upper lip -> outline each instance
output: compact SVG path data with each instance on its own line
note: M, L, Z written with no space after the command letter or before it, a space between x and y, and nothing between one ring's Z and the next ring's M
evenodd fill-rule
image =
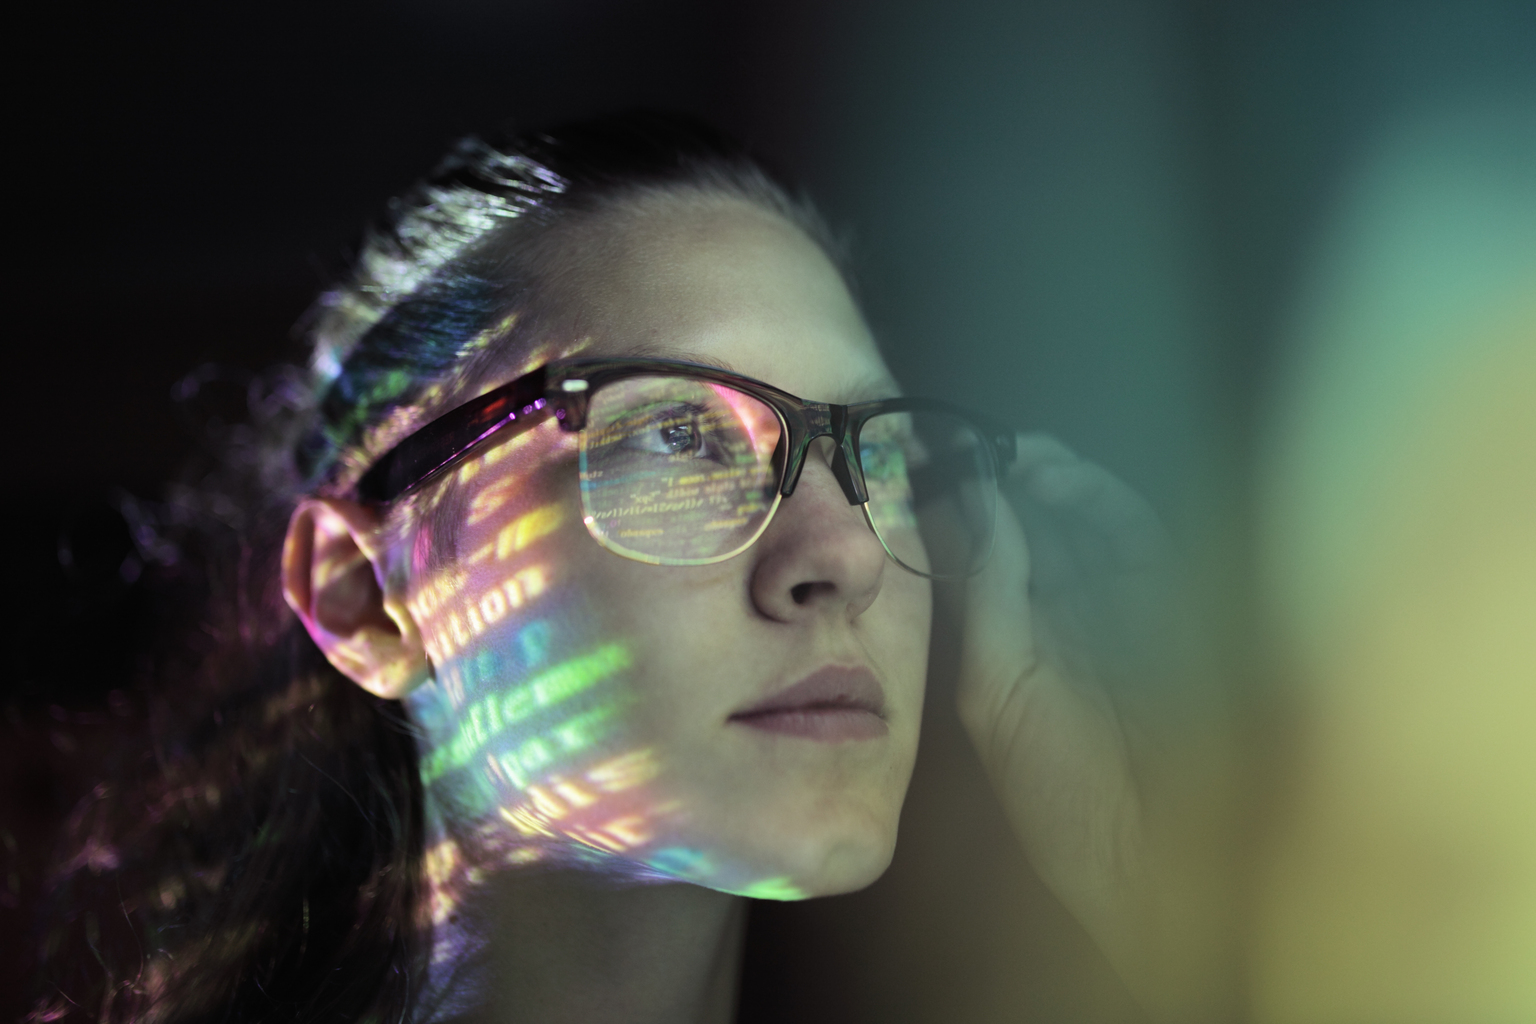
M730 718L743 718L794 711L850 709L866 711L884 718L885 695L880 682L868 668L830 665L819 669L797 682L750 706L734 712Z

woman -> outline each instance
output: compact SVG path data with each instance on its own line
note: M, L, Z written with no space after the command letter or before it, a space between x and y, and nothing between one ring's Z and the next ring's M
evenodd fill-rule
M1146 932L1139 891L1140 803L1114 702L1034 635L1023 534L992 479L1016 458L1013 436L945 404L900 400L819 220L729 141L682 119L634 113L491 143L469 139L369 237L351 279L322 299L313 326L313 395L273 421L255 535L290 508L280 567L262 571L260 540L240 548L251 594L208 673L228 695L172 745L149 825L113 841L104 802L77 825L86 842L69 868L80 883L131 880L120 906L150 940L137 962L109 966L103 1016L302 1018L729 1021L747 897L797 900L869 885L888 864L918 736L936 579L967 583L960 708L1029 858L1114 957L1130 965ZM1086 507L1139 558L1148 516L1102 473L1038 437L1023 441L1016 471L1045 502ZM65 984L39 1011L42 1020L82 1003ZM95 951L102 922L85 914L78 932Z

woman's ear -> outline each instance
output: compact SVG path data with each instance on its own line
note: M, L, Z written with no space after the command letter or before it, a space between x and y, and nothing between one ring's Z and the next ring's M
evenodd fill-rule
M347 500L314 498L303 500L291 518L282 553L283 596L332 665L367 691L386 699L398 699L429 678L430 668L419 629L406 606L403 594L392 592L379 545L380 521L371 508Z

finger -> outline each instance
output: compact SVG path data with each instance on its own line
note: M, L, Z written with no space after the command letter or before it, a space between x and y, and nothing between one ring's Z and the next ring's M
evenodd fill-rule
M1067 526L1056 510L1031 495L1025 481L1018 481L1003 490L1003 496L1021 525L1028 553L1029 593L1034 600L1052 593L1079 577L1079 557L1067 535Z
M1000 506L994 546L986 567L967 584L961 651L960 700L961 716L974 731L985 722L997 719L997 703L1005 698L1014 683L1033 669L1037 656L1030 618L1029 597L1030 559L1022 528L1012 510L1004 502Z
M1013 504L1025 528L1034 573L1032 590L1051 589L1055 583L1091 568L1100 570L1116 568L1116 550L1097 537L1080 537L1085 527L1099 527L1101 518L1115 515L1124 500L1116 491L1124 486L1091 462L1082 459L1058 439L1045 433L1020 433L1015 437L1018 457L1003 483L1003 492ZM1102 527L1114 532L1121 524L1105 522ZM1135 527L1136 511L1129 512L1130 526Z
M1097 464L1082 458L1057 438L1038 432L1016 434L1017 458L1006 476L1011 480L1027 481L1033 494L1046 503L1054 505L1077 505L1101 518L1104 526L1111 529L1122 524L1141 525L1158 520L1155 510L1138 492Z
M1015 439L1018 455L1008 474L1008 483L1025 487L1029 497L1053 508L1074 507L1104 530L1117 533L1125 528L1141 529L1158 516L1141 496L1102 467L1081 457L1048 433L1019 433Z
M1100 466L1079 458L1071 461L1055 460L1038 464L1023 482L1028 498L1049 508L1069 529L1090 564L1121 569L1135 569L1170 556L1173 542L1156 510L1138 492Z
M1023 479L1040 466L1060 462L1078 461L1078 456L1058 439L1048 434L1037 432L1018 432L1015 438L1016 458L1005 476L1011 479Z

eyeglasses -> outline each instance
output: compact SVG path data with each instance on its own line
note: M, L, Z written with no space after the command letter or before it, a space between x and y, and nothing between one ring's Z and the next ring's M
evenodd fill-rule
M414 490L488 445L516 436L552 415L564 431L579 432L579 474L584 523L595 541L621 556L658 565L704 565L722 561L743 552L762 535L782 500L794 494L812 442L826 435L836 444L829 466L850 504L857 505L889 556L906 570L933 579L959 579L979 571L990 552L995 524L998 476L1016 457L1014 434L1007 428L938 400L902 397L850 405L808 402L763 382L720 369L681 361L629 358L555 361L454 409L400 442L365 473L356 487L360 499L385 503Z

